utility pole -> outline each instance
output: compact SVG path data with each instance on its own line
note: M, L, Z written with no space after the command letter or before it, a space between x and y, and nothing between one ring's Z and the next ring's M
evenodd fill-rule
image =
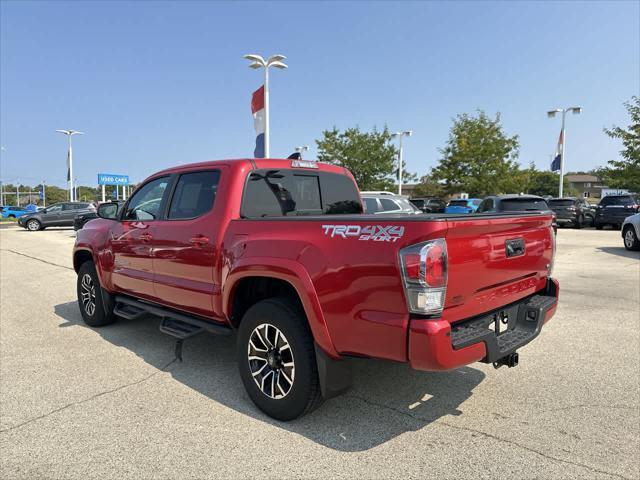
M43 207L46 207L46 183L44 179L42 182L42 193Z

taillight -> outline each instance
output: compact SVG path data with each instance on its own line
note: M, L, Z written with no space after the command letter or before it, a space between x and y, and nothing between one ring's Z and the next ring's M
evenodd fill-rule
M420 314L439 314L443 311L447 281L447 251L445 239L437 239L410 246L399 251L404 288L408 306L410 312Z

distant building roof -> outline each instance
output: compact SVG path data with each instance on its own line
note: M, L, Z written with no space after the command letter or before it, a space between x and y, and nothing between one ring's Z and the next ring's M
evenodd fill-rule
M568 174L570 175L566 175L566 177L568 181L573 183L590 182L598 182L600 181L599 177L595 176L596 175L582 174Z

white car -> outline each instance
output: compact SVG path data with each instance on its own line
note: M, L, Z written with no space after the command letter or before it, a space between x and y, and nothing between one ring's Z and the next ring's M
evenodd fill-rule
M636 251L640 250L640 213L627 217L624 221L622 225L622 234L624 245L627 250L632 250Z

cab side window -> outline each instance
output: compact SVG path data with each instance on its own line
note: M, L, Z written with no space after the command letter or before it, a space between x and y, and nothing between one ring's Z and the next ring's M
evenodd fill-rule
M190 219L198 217L210 211L214 204L220 176L220 172L216 170L182 174L177 183L171 202L169 210L168 218L173 220L178 219Z
M46 209L47 213L53 213L62 211L62 204L58 204L50 206Z
M136 192L127 204L127 208L123 216L123 220L152 220L157 219L160 214L160 209L164 193L169 182L169 177L161 177L147 183Z

